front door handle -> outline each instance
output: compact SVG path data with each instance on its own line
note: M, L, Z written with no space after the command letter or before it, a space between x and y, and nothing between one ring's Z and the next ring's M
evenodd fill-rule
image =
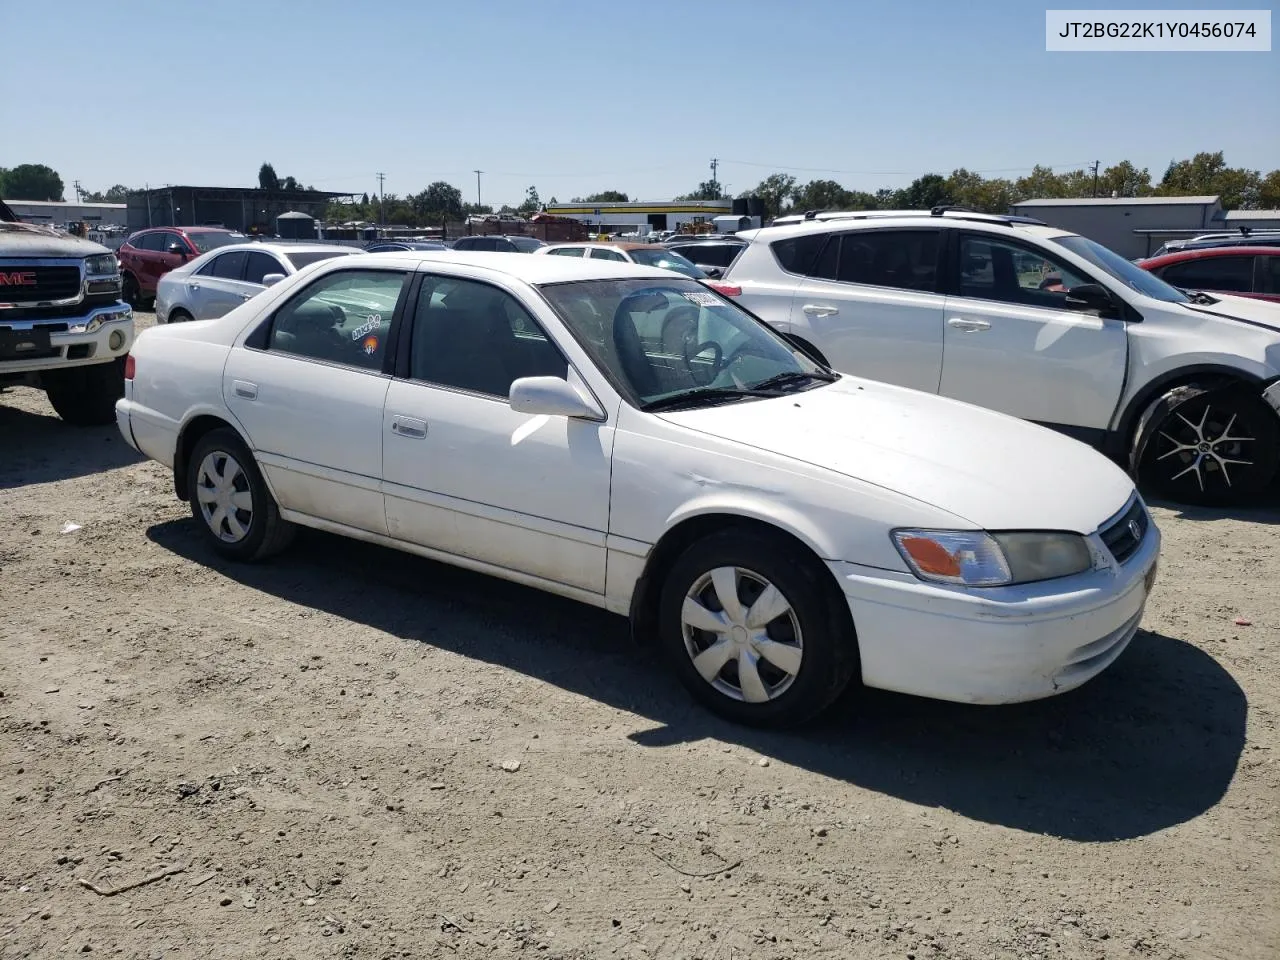
M427 426L425 421L413 418L398 416L393 416L391 423L391 431L399 436L418 439L427 437Z
M247 381L237 380L233 380L233 387L234 393L238 396L250 400L255 400L258 392L258 388L256 384Z
M838 307L826 304L806 304L801 308L805 314L812 317L827 317L837 315L839 311Z
M947 322L949 326L967 333L978 332L989 330L991 325L988 321L963 318L950 318Z

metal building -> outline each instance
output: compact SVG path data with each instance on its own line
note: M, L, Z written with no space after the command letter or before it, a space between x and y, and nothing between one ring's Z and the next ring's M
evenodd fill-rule
M604 232L645 233L651 230L674 230L684 223L695 221L711 222L715 217L734 213L734 203L732 199L702 201L600 202L547 204L544 212L557 216L569 217L591 225Z
M351 198L353 194L322 191L295 191L216 187L168 186L130 193L128 197L128 227L133 230L154 226L221 226L247 233L271 235L275 233L277 218L286 213L298 212L319 220L334 199Z

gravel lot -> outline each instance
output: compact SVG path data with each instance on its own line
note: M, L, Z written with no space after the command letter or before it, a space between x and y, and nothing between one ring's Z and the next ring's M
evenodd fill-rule
M39 392L12 389L0 401L0 958L92 955L193 958L541 956L551 958L1273 958L1280 954L1279 705L1276 509L1226 513L1156 509L1167 547L1143 631L1115 666L1081 690L1050 701L1010 708L971 708L869 692L817 728L779 736L731 727L696 709L650 655L631 646L623 621L573 603L386 550L309 532L269 566L229 566L205 551L166 471L135 456L111 428L80 430L61 425ZM169 866L186 871L109 896L97 894L146 879Z

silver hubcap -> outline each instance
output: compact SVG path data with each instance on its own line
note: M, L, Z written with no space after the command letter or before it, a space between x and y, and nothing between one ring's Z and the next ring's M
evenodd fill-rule
M223 451L212 451L202 460L197 473L197 498L201 514L209 529L224 543L237 543L248 534L253 518L253 502L247 474L233 456Z
M750 703L763 703L781 695L793 684L802 664L803 644L799 622L786 597L763 576L741 567L719 567L698 578L688 591L682 607L682 627L686 650L700 676L721 694Z
M1223 426L1221 416L1214 418L1211 405L1206 405L1198 423L1194 422L1179 412L1174 415L1182 424L1172 423L1170 427L1177 436L1162 428L1158 435L1170 444L1171 448L1157 457L1156 462L1172 460L1170 481L1193 475L1201 491L1206 490L1206 481L1220 480L1227 488L1232 487L1231 466L1246 468L1254 465L1253 460L1244 458L1243 444L1254 441L1254 437L1231 434L1239 414L1232 413Z

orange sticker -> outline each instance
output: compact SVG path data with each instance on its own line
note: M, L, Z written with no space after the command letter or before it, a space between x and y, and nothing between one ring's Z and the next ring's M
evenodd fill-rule
M365 353L370 356L374 355L378 347L378 341L377 336L367 336L362 343L362 348Z

